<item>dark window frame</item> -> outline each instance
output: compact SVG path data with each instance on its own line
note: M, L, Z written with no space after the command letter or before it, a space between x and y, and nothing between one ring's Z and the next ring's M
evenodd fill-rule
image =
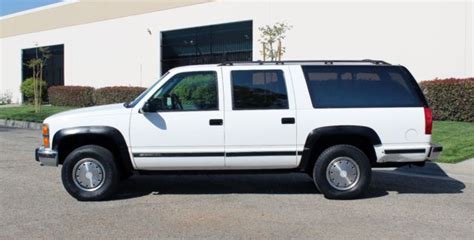
M147 101L154 97L157 92L161 90L172 78L181 74L186 74L195 73L199 74L199 73L203 74L207 73L211 73L215 75L217 96L217 108L215 109L208 109L202 110L204 109L186 110L172 110L174 109L166 110L158 110L157 113L162 112L197 112L201 111L202 112L217 111L221 111L220 107L219 90L219 77L217 71L213 70L208 70L210 71L204 70L199 70L197 71L192 71L180 72L173 75L164 82L162 86L155 91Z
M203 64L215 64L227 61L252 61L253 57L253 36L254 38L253 20L249 19L246 20L198 26L183 28L166 30L160 32L160 59L159 66L160 72L165 72L175 67L180 66ZM224 29L232 29L232 25L238 25L240 24L248 24L248 43L249 49L247 50L242 49L238 53L230 51L231 52L222 52L220 49L225 45L218 41L217 42L213 42L214 37L220 37L219 33L224 26ZM168 56L165 57L166 53L165 48L176 44L168 44L168 39L166 35L174 32L178 32L180 31L189 31L189 34L195 36L189 39L196 41L187 47L190 49L195 48L194 54L187 56L175 56L172 58ZM203 30L209 31L210 36L209 43L201 43L202 38L196 33ZM202 54L199 48L204 46L208 46L211 52ZM235 31L241 31L242 29L238 27Z
M25 55L30 55L26 53L29 51L34 51L40 48L46 48L54 49L49 51L51 51L51 55L50 59L47 60L46 65L51 64L51 57L55 56L62 56L62 67L61 76L59 80L60 84L54 85L51 86L64 86L65 78L65 44L61 43L62 44L46 45L38 46L34 47L21 49L21 59L20 57L21 64L21 68L22 82L26 80L25 73L24 75L25 70L22 68L26 68L28 67L23 64L26 64L25 57ZM56 55L55 54L54 52L59 50L60 49L62 54ZM48 79L44 79L45 81Z
M309 96L310 96L310 100L314 109L320 109L343 108L413 108L428 107L427 101L420 87L411 73L405 67L401 66L395 66L391 65L389 66L375 65L369 67L378 68L399 68L401 73L405 74L407 78L406 83L412 88L416 95L416 99L417 97L420 105L414 106L403 105L393 106L376 105L370 106L366 106L362 105L358 106L318 106L313 99L313 95L311 93L311 87L309 81L308 71L304 71L306 67L328 67L328 66L310 65L300 65L303 72ZM330 67L338 68L339 67L368 67L363 65L338 65L336 66L329 66Z
M232 106L232 110L235 111L247 111L264 110L262 111L271 110L289 110L290 108L290 103L288 93L287 81L285 77L284 71L281 69L249 69L247 70L231 70L230 73L231 96ZM254 108L236 109L235 103L234 88L232 72L265 72L267 71L280 72L283 78L283 82L285 87L287 102L288 103L286 108Z
M65 86L65 63L66 48L65 43L60 43L58 44L48 45L44 45L26 48L21 49L20 54L20 59L21 83L22 83L31 76L32 69L31 71L26 65L27 59L32 59L31 55L34 54L28 52L32 51L36 51L41 47L45 48L46 47L50 48L51 55L43 69L43 80L47 83L47 87L56 86ZM54 60L62 60L57 68L53 67L52 62ZM54 71L52 72L49 70L57 70L60 69L60 73L58 78L54 78ZM21 96L23 102L28 100L22 93ZM43 95L43 100L47 102L47 95ZM51 77L47 76L51 73ZM60 54L57 54L59 50ZM31 74L25 74L26 73L31 73Z

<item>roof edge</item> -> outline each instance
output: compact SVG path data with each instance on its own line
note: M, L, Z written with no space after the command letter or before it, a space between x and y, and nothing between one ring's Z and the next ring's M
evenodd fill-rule
M32 13L58 7L65 5L79 2L81 0L63 0L60 2L54 3L38 7L17 12L2 16L0 16L0 21L3 20L11 18L29 14Z
M217 0L185 0L175 1L165 0L143 1L124 0L120 1L104 0L65 0L65 1L4 16L0 20L0 39L2 39L27 34L46 31L68 27L105 21L110 20L145 14L172 9L186 7L194 5L212 2Z

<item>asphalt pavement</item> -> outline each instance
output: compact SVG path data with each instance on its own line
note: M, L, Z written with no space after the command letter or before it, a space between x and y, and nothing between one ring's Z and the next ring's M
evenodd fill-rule
M147 238L274 239L363 239L372 238L395 239L474 239L474 192L472 183L460 181L443 173L441 168L437 169L437 176L431 178L429 174L410 174L411 169L378 170L374 171L369 193L360 200L326 200L315 188L310 178L302 174L230 175L183 175L137 176L123 182L118 195L112 200L100 202L80 202L69 196L60 182L60 168L41 167L34 160L34 148L40 144L40 132L35 130L19 129L0 127L0 239L29 239L34 238L57 239L78 239L91 238L110 239L125 238L129 239Z

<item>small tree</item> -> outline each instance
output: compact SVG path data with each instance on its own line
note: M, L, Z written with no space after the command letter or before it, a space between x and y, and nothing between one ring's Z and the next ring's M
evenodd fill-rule
M286 52L286 48L282 46L282 40L285 39L287 31L292 29L292 26L282 22L278 22L271 26L267 25L263 27L259 27L260 34L260 38L259 40L262 44L262 49L261 53L265 62L267 57L272 61L280 61L282 56Z
M50 58L51 54L48 47L38 47L36 53L36 57L29 60L25 65L31 69L33 73L32 79L33 77L33 87L34 97L33 104L34 102L35 113L39 113L41 110L43 88L43 84L41 84L43 81L43 71L47 61Z

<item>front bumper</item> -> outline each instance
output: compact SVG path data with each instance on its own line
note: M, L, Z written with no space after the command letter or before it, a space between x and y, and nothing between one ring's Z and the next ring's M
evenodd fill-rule
M35 149L35 157L36 161L41 162L39 163L43 166L58 166L58 153L55 151L51 149L47 149L43 147L42 147Z

